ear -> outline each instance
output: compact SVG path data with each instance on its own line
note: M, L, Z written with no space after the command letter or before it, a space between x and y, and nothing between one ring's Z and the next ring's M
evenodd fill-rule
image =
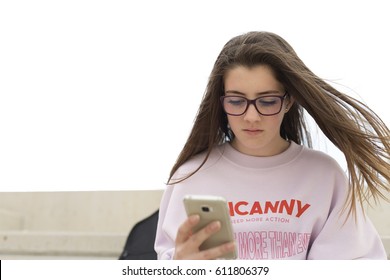
M285 113L287 113L292 106L294 104L295 100L292 96L288 95L288 100L287 98L285 105L286 103L285 108Z

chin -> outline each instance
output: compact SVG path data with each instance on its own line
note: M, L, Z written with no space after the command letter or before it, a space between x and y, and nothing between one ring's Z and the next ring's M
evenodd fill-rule
M276 146L275 145L275 140L271 141L251 141L247 140L245 141L237 141L235 146L234 144L234 146L237 150L245 154L255 156L271 156L275 154L275 150L278 150Z

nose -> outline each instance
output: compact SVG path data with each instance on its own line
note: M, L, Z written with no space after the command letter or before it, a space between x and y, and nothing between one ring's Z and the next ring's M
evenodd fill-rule
M251 122L257 121L261 120L261 116L256 109L254 104L250 104L247 110L244 115L244 120Z

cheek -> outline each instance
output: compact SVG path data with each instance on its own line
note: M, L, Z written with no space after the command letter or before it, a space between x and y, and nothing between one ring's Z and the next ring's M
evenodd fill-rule
M284 117L284 113L283 115L279 115L269 119L268 118L267 127L270 129L274 129L275 131L279 131Z
M228 124L232 133L235 135L237 135L239 132L239 128L240 130L241 125L239 125L240 121L239 122L240 118L238 117L228 117Z
M239 117L236 117L228 116L227 121L228 119L228 123L230 127L230 129L234 131L235 130L237 126L239 121Z

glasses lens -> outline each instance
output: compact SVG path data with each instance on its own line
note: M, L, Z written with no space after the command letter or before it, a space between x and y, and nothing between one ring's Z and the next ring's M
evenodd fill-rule
M261 97L256 100L256 106L258 110L261 114L267 115L271 115L279 113L281 109L282 105L282 98L275 96L267 96L265 97Z
M263 115L273 115L278 114L281 110L283 101L283 97L279 96L268 96L260 97L252 101L250 101L243 97L235 96L224 96L223 99L223 106L226 113L232 115L241 115L245 113L248 107L248 102L254 103L259 113Z
M228 96L223 99L223 105L225 110L227 114L236 115L240 115L244 113L247 107L247 101L245 98L234 96Z

